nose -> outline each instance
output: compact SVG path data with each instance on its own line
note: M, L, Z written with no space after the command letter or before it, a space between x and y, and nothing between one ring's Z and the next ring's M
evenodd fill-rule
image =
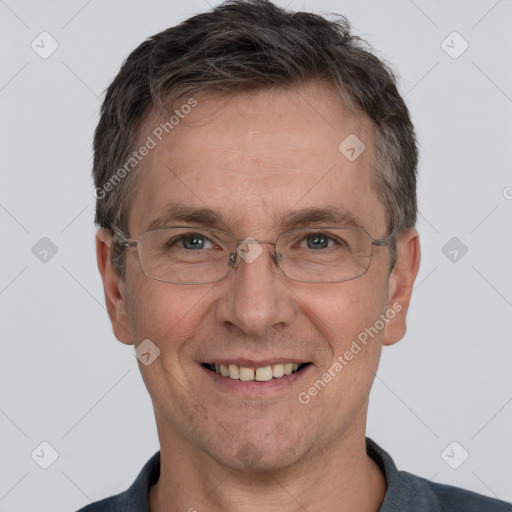
M236 255L236 261L225 282L228 292L221 297L217 309L217 319L226 326L240 329L248 336L261 337L272 328L281 328L292 323L294 312L292 295L284 281L284 277L277 267L274 255L274 245L270 242L259 242L253 241L239 246Z

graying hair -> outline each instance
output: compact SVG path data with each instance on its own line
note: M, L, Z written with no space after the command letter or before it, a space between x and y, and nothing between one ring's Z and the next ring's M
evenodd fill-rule
M341 15L332 20L312 13L287 11L266 0L229 0L209 11L192 17L147 39L129 55L107 91L101 110L100 120L95 132L93 173L96 190L103 190L101 197L97 196L95 222L99 226L128 233L128 215L137 182L136 167L106 193L104 188L124 164L134 150L142 122L153 108L173 109L180 99L215 93L228 95L275 87L297 87L313 81L332 86L347 106L365 114L372 124L375 143L375 163L372 176L374 188L386 211L388 231L400 232L415 225L417 213L416 182L418 151L414 129L406 106L398 91L396 77L389 65L375 56L370 46L360 38L351 34L349 21ZM119 274L124 278L123 254L113 246L112 261ZM391 269L395 263L396 252L394 242L391 248Z

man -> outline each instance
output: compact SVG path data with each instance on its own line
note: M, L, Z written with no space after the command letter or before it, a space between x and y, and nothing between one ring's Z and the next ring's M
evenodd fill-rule
M511 511L506 503L398 471L389 455L365 435L368 400L383 346L394 344L405 335L407 310L420 261L419 237L415 228L417 147L413 127L390 70L350 34L347 21L330 22L312 14L287 12L266 1L230 1L148 39L130 55L107 92L94 142L94 173L97 201L97 256L114 333L122 343L135 345L141 372L153 402L161 450L150 459L129 491L85 507L83 511L356 511Z

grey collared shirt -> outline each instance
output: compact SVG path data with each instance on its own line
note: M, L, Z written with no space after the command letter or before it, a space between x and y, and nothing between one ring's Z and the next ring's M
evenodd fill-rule
M366 441L367 453L378 465L385 475L387 483L387 491L384 500L378 512L512 512L512 504L456 487L432 482L407 472L398 470L390 455L381 448L367 436ZM150 512L149 503L149 488L158 481L160 470L160 452L156 452L147 462L129 489L122 493L91 504L79 510L78 512Z

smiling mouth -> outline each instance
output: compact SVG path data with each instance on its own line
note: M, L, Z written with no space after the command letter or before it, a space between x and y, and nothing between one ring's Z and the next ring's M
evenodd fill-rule
M301 364L295 363L274 364L257 368L252 368L240 366L236 364L220 364L202 363L201 365L207 369L223 377L234 380L247 381L255 381L264 382L281 378L299 372L304 368L312 363L305 363Z

